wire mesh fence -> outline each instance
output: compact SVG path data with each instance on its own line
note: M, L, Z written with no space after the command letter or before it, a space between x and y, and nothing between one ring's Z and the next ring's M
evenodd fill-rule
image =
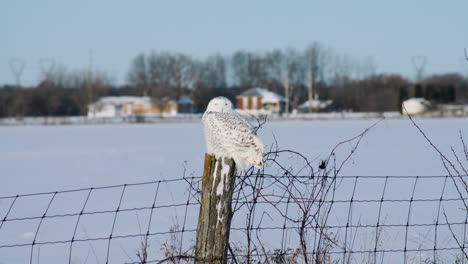
M238 176L233 203L233 216L230 239L229 262L236 263L468 263L466 258L468 243L468 213L466 209L467 194L458 192L453 176L311 176L285 175L275 176L259 172ZM174 263L192 262L198 215L201 177L183 177L175 179L118 185L0 197L0 263L155 263L167 261Z

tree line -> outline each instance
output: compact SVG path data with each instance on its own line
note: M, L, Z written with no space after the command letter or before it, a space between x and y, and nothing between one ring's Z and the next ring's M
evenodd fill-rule
M359 60L337 52L318 43L314 43L303 50L291 49L276 49L265 52L238 51L228 56L216 54L200 60L186 54L154 51L139 54L131 61L125 86L115 86L110 78L105 72L69 71L63 66L54 68L51 72L44 73L39 84L34 87L18 87L11 85L0 86L0 117L83 115L87 113L87 105L103 96L120 95L148 96L160 99L168 98L175 99L185 95L191 98L197 111L202 113L211 97L222 95L234 100L236 95L250 88L257 87L264 87L288 98L289 109L294 109L311 98L333 101L333 111L399 111L402 100L412 97L423 97L436 103L468 103L468 78L456 73L449 73L428 76L417 82L412 81L399 74L377 74L377 66L371 57Z

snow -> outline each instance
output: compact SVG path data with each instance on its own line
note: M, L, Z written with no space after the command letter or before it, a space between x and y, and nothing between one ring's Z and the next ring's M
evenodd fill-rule
M128 110L122 109L122 106L127 105L138 105L143 106L146 108L150 108L152 103L152 99L146 96L142 97L132 96L110 96L106 97L102 97L96 102L92 104L88 105L88 112L87 116L90 118L100 118L104 117L125 116L132 115L132 112ZM177 114L174 111L173 115ZM150 113L144 113L147 114L152 114Z
M299 108L307 110L310 107L314 109L324 109L332 104L332 100L325 100L311 99L313 100L309 100L300 105Z
M0 166L4 180L0 187L0 192L2 196L26 193L79 188L100 185L111 185L181 177L185 166L187 174L202 175L205 146L202 125L198 122L187 123L131 124L44 126L0 126ZM406 118L396 120L384 120L369 132L353 157L353 162L344 168L342 175L444 175L445 171L439 157ZM266 123L259 132L267 151L276 138L280 148L298 151L313 160L325 158L337 143L355 136L377 120L361 120L279 121ZM460 152L459 129L465 136L465 141L468 141L468 118L449 118L445 119L416 119L427 134L442 151L449 152L452 145Z
M132 96L109 96L107 97L103 97L99 99L97 103L108 104L114 105L131 104L150 104L151 102L151 98L146 96L142 97Z
M183 176L200 176L202 172L205 147L202 125L198 122L186 123L124 124L48 126L0 126L0 165L1 173L0 196L33 193L179 178ZM418 175L422 176L447 174L439 156L406 118L380 121L364 138L356 153L342 171L341 175L381 176ZM309 121L301 120L268 122L258 131L268 150L276 140L280 149L289 149L302 153L315 164L327 157L335 145L360 133L379 120L321 120ZM415 119L427 135L444 153L450 153L450 145L461 155L463 150L459 140L459 129L468 142L468 118L456 118L436 119ZM38 221L32 220L12 225L7 222L0 231L0 244L30 243L36 230ZM108 236L113 214L84 216L76 237ZM415 198L439 198L444 191L444 197L458 197L453 188L444 187L444 178L420 178L417 186ZM40 237L55 240L66 240L71 238L70 230L74 228L75 218L67 219L49 219L42 224ZM122 207L151 206L154 193L154 185L128 187ZM58 195L50 213L62 213L79 212L88 192L80 192ZM89 199L89 210L116 210L122 189L111 189L98 192ZM23 217L42 214L51 197L31 197L18 201L12 216ZM151 232L164 232L181 220L182 208L159 208ZM159 205L186 202L186 185L176 182L162 186L157 200ZM354 199L381 199L383 180L368 178L359 178ZM139 225L149 218L145 214L120 213L115 228L119 234L139 233ZM382 218L386 224L405 224L409 209L407 203L387 203L382 210ZM390 177L385 199L410 199L414 182ZM30 247L0 249L0 263L21 263L29 261ZM375 223L378 207L374 204L355 204L353 208L354 222ZM426 203L414 203L409 223L424 223L432 221L437 212ZM69 244L64 244L62 250L60 245L40 248L43 263L65 263L68 259L56 260L53 256L64 252L68 253ZM350 203L336 203L331 213L330 224L345 224ZM347 178L340 183L336 199L350 200L355 178ZM463 221L466 215L450 202L445 202L442 207L453 221ZM389 232L385 234L387 246L400 247L402 234L397 232ZM90 244L76 245L75 263L84 263L85 256L77 252L89 252ZM134 255L135 247L116 240L111 247L117 250L126 248L130 255ZM420 240L420 233L430 232L429 227L416 227L410 230L410 236ZM196 206L188 211L190 227L196 226L198 212ZM4 217L11 201L0 201L0 219ZM93 251L106 253L107 241L103 244L93 243ZM278 241L275 231L270 231L268 243L274 246ZM152 242L152 249L158 250L163 239L156 237ZM240 232L232 232L232 239L240 239L245 235ZM345 144L338 157L352 148L349 144ZM242 219L234 221L233 225L245 224L245 214ZM298 161L286 156L287 162L293 163ZM358 239L367 234L357 234ZM100 258L99 263L106 262ZM48 261L47 256L54 260Z
M93 118L93 117L97 118L106 117L112 117L117 116L119 112L118 111L116 105L108 104L104 104L99 107L94 107L97 105L91 105L89 106L88 117ZM96 109L98 108L99 110Z
M270 104L268 103L274 104L278 104L281 102L285 101L285 98L273 92L272 92L265 88L256 87L250 89L239 95L239 97L243 97L258 96L262 97L262 103L265 104Z
M224 189L224 185L226 182L226 177L227 177L229 173L230 167L225 161L226 158L222 158L222 166L220 174L221 179L220 180L216 190L216 195L222 195ZM216 208L218 217L218 221L216 222L221 222L223 219L224 213L223 215L221 209L222 201L220 198L217 203ZM217 163L219 167L219 160L218 160Z
M217 195L221 195L224 189L225 177L228 175L229 171L230 168L228 164L225 163L225 158L223 158L222 161L222 167L220 175L221 177L219 184L217 188L216 193Z
M266 90L268 89L257 88L262 96L262 102L263 104L274 103L279 103L285 100L283 97L273 92Z

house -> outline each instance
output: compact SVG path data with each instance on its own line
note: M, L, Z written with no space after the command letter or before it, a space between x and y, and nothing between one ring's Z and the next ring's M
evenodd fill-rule
M407 113L411 115L420 114L427 112L429 109L430 105L429 101L423 98L411 98L402 102L402 112L403 114Z
M256 87L245 91L236 97L236 107L239 112L243 112L255 115L267 114L276 113L280 113L284 111L284 107L286 100L283 96L279 95L264 88Z
M175 101L166 99L153 99L149 97L123 96L110 96L101 98L96 102L88 105L88 117L120 117L142 115L177 115L177 104Z

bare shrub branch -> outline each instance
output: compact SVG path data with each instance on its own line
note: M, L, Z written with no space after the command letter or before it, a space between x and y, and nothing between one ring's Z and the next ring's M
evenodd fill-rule
M439 155L443 163L444 167L451 178L458 193L465 207L465 210L468 210L468 206L464 198L467 193L468 195L468 187L467 183L464 178L468 175L463 175L459 170L465 171L466 170L459 160L458 155L453 150L453 153L460 166L460 169L458 169L452 161L443 153L440 150L427 136L426 134L421 128L414 120L412 116L408 113L405 107L403 106L404 110L409 118L409 119L414 126L425 139L428 143ZM461 141L463 145L464 151L466 157L466 146L460 132ZM449 169L451 168L455 173L455 174Z
M295 260L300 259L299 263L325 263L329 256L328 252L333 248L344 248L338 242L333 234L327 230L326 225L333 203L327 203L334 195L336 188L336 178L358 148L361 141L367 133L382 120L373 124L357 135L341 142L334 146L325 161L312 161L299 152L287 149L279 149L276 139L273 134L274 142L264 156L264 170L258 170L250 169L239 175L236 183L233 201L233 211L236 215L242 207L246 210L245 221L245 243L241 246L235 247L233 251L242 263L258 262L263 263L269 263L268 259L259 258L258 255L274 255L273 261L279 261L286 258L283 254L294 252ZM289 223L297 226L296 231L299 237L298 247L294 249L281 247L280 249L267 249L259 238L261 230L259 225L264 221L264 217L269 217L268 210L275 210L284 220L284 224ZM287 235L283 229L282 240L282 246ZM338 152L345 156L337 162ZM340 150L345 146L352 146L349 150ZM258 221L255 216L260 214L263 216ZM260 126L265 123L257 120ZM269 171L275 171L271 175ZM310 254L311 250L315 254Z
M421 128L414 120L412 116L408 113L405 107L403 105L405 111L409 118L411 122L434 150L439 154L443 165L445 169L450 177L459 196L464 205L464 210L468 212L468 206L466 202L464 197L468 196L468 185L465 179L468 175L467 171L460 159L454 148L452 146L451 149L452 155L454 156L455 162L453 162L428 138L426 134ZM447 225L453 238L466 258L468 258L468 256L464 246L462 246L457 238L456 234L449 223L447 215L444 209L443 215L444 214ZM467 161L468 161L468 154L467 147L464 141L462 134L460 129L459 136L463 149L464 154ZM455 164L456 164L460 167L458 169ZM463 175L460 171L464 171ZM452 173L451 169L452 170L456 173Z
M460 242L455 234L455 233L452 229L452 227L449 221L448 220L447 213L446 215L445 208L443 212L443 213L448 227L452 236L454 240L457 244L459 247L461 251L464 255L467 260L468 258L468 253L466 251L466 247L460 243Z

